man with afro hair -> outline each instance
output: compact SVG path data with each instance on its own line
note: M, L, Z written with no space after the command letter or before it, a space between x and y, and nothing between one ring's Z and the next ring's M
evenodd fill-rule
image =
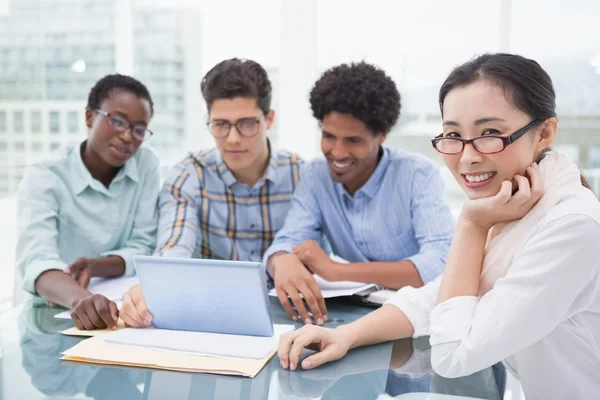
M449 208L444 201L444 186L437 167L425 157L402 150L383 147L384 142L400 116L401 98L394 82L383 70L364 62L340 65L327 70L316 83L310 94L310 105L322 131L321 148L324 156L305 165L300 185L296 191L285 223L263 258L269 275L273 278L280 302L292 319L312 324L309 309L318 325L328 320L325 303L313 273L329 281L350 281L374 283L393 289L409 286L419 287L442 274L454 231L454 222ZM339 263L330 258L319 244L323 237L330 243L333 253L350 263ZM290 297L297 311L289 304Z

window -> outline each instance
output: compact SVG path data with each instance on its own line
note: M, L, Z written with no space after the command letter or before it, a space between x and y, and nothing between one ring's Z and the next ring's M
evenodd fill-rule
M51 111L49 114L49 118L50 132L51 134L55 135L60 133L60 115L58 111Z
M53 141L50 145L50 149L51 151L55 151L59 149L60 147L60 143L54 142Z
M13 114L13 129L16 134L23 134L24 132L24 115L23 111L14 111Z
M14 149L17 153L18 152L24 153L25 151L25 143L21 141L19 141L14 143Z
M31 120L31 132L34 134L40 134L42 131L42 116L40 111L32 111L30 116Z
M0 134L5 133L6 133L7 130L6 113L5 111L0 111Z
M79 116L77 112L75 111L69 111L67 115L67 119L68 133L71 134L78 134L79 132Z
M43 149L43 144L40 142L35 142L33 143L32 144L32 148L33 152L38 153L42 153Z
M589 153L588 166L590 168L600 168L600 146L596 145L592 145L589 149Z

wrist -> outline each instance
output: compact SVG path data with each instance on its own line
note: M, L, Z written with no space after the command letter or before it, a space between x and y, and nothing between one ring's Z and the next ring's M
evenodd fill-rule
M481 220L482 219L475 218L468 214L461 212L458 218L457 223L457 231L463 229L471 231L476 231L482 234L488 235L487 234L493 225Z
M359 339L355 332L354 333L352 327L353 323L336 327L336 330L347 347L348 350L355 349L353 348L359 347L358 339Z
M288 255L292 254L284 251L279 251L270 256L267 262L267 271L273 280L275 277L275 273L276 267L279 263L279 259L287 255Z
M73 298L69 301L70 307L71 310L75 309L78 304L83 300L93 294L86 289L80 288L82 290L78 290L74 295Z

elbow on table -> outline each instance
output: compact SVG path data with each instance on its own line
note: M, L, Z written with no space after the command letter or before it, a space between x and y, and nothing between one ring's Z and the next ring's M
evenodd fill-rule
M469 362L469 355L462 351L461 350L460 345L454 346L449 346L449 344L445 344L441 345L433 345L431 353L431 365L434 372L442 377L452 379L467 376L479 371L484 368L477 368L476 366Z

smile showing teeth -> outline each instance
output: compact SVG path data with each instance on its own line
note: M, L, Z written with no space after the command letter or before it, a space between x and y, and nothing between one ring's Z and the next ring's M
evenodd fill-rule
M351 163L346 163L344 164L333 161L333 165L337 168L345 168L349 166L350 164Z
M464 175L467 181L472 183L477 182L481 182L489 179L495 175L495 172L491 172L487 173L478 175Z

